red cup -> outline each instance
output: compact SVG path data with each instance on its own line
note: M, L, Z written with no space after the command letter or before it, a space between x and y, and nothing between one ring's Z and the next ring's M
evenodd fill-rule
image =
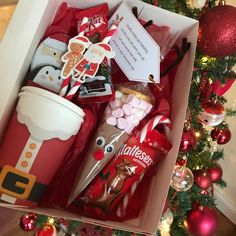
M62 163L78 132L83 121L84 113L80 108L67 100L55 94L42 89L28 86L23 88L19 94L19 100L11 119L2 143L0 147L0 199L9 203L31 207L35 207L39 201L41 196Z

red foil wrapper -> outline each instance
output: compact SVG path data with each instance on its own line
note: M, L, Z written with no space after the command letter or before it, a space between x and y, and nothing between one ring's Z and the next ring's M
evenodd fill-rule
M108 21L107 16L109 12L109 9L107 3L105 3L94 7L88 8L84 10L80 10L76 13L77 27L79 33L80 26L84 17L90 18L89 19L89 25L85 33L85 36L89 37L92 42L95 43L94 40L98 42L103 40L102 39L105 37L108 30ZM96 37L100 36L100 40Z

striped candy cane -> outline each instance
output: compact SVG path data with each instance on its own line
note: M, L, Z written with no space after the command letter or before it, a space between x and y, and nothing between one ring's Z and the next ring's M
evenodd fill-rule
M76 81L75 83L68 93L65 97L67 100L72 100L72 99L78 90L81 85L81 82L80 81Z
M71 76L70 76L65 79L64 80L62 84L60 93L59 95L64 97L66 94L72 78ZM78 36L74 37L77 38L79 36L84 36L86 30L88 26L89 20L89 18L85 17L84 17L81 24ZM72 40L74 39L73 37Z
M153 3L154 6L158 6L158 0L154 0Z
M83 19L79 30L79 34L77 35L82 36L84 36L85 32L88 27L89 23L89 18L85 17Z
M76 82L69 92L66 97L66 99L71 100L75 94L76 94L78 90L81 85L81 81L86 80L85 79L85 75L84 74L86 70L86 68L83 73L80 75L79 79L80 81L76 81ZM116 25L112 25L110 29L107 34L102 41L102 43L108 43L110 39L111 39L113 35L116 31L117 30L117 26Z
M123 200L118 207L116 213L118 217L124 217L126 215L126 211L130 200L133 196L138 186L142 180L144 176L144 172L139 178L132 186L130 190L126 193L123 199Z
M151 119L144 127L141 131L137 138L141 144L144 141L148 133L154 129L158 124L163 124L165 128L167 135L170 133L170 128L171 124L170 119L163 115L157 115L157 116Z
M109 30L107 34L102 41L104 43L109 43L110 40L116 31L117 29L117 27L114 23Z

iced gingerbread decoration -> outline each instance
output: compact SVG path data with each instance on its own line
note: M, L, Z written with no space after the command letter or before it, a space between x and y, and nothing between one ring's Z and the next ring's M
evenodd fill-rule
M29 87L23 87L19 95L19 100L8 127L7 131L0 149L0 166L2 169L0 175L0 199L10 203L15 204L33 207L39 202L41 196L57 170L60 166L69 149L73 143L75 136L79 130L83 121L84 113L80 108L55 94L39 88L27 86Z
M148 115L152 109L153 105L152 104L153 102L151 97L131 88L125 87L118 87L116 93L116 99L108 104L105 113L104 122L99 125L98 129L90 143L87 154L85 156L75 182L69 202L71 203L88 185L99 173L126 141L134 128L139 125L140 121Z
M67 48L67 45L70 38L69 36L63 33L59 33L51 36L43 40L40 44L36 50L31 63L31 71L39 67L49 65L56 67L61 69L63 64L61 60L62 55L66 52Z
M75 66L76 66L83 56L84 51L85 53L86 48L88 48L90 44L90 42L87 37L81 36L79 36L74 38L69 41L68 52L63 55L62 57L62 61L65 63L62 70L62 76L64 79L68 77L73 75L73 70Z

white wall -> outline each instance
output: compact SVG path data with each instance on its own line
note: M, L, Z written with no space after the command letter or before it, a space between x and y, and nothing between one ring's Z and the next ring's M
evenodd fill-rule
M223 169L223 177L227 184L227 188L222 189L215 187L215 195L218 209L224 213L235 225L236 223L236 167L236 117L232 118L227 118L227 122L231 131L232 135L231 141L227 144L223 146L225 155L224 159L220 163ZM236 109L236 81L231 88L225 95L229 102L225 105L229 108ZM228 0L227 3L229 5L234 5L236 8L236 0ZM235 70L236 72L236 67Z

